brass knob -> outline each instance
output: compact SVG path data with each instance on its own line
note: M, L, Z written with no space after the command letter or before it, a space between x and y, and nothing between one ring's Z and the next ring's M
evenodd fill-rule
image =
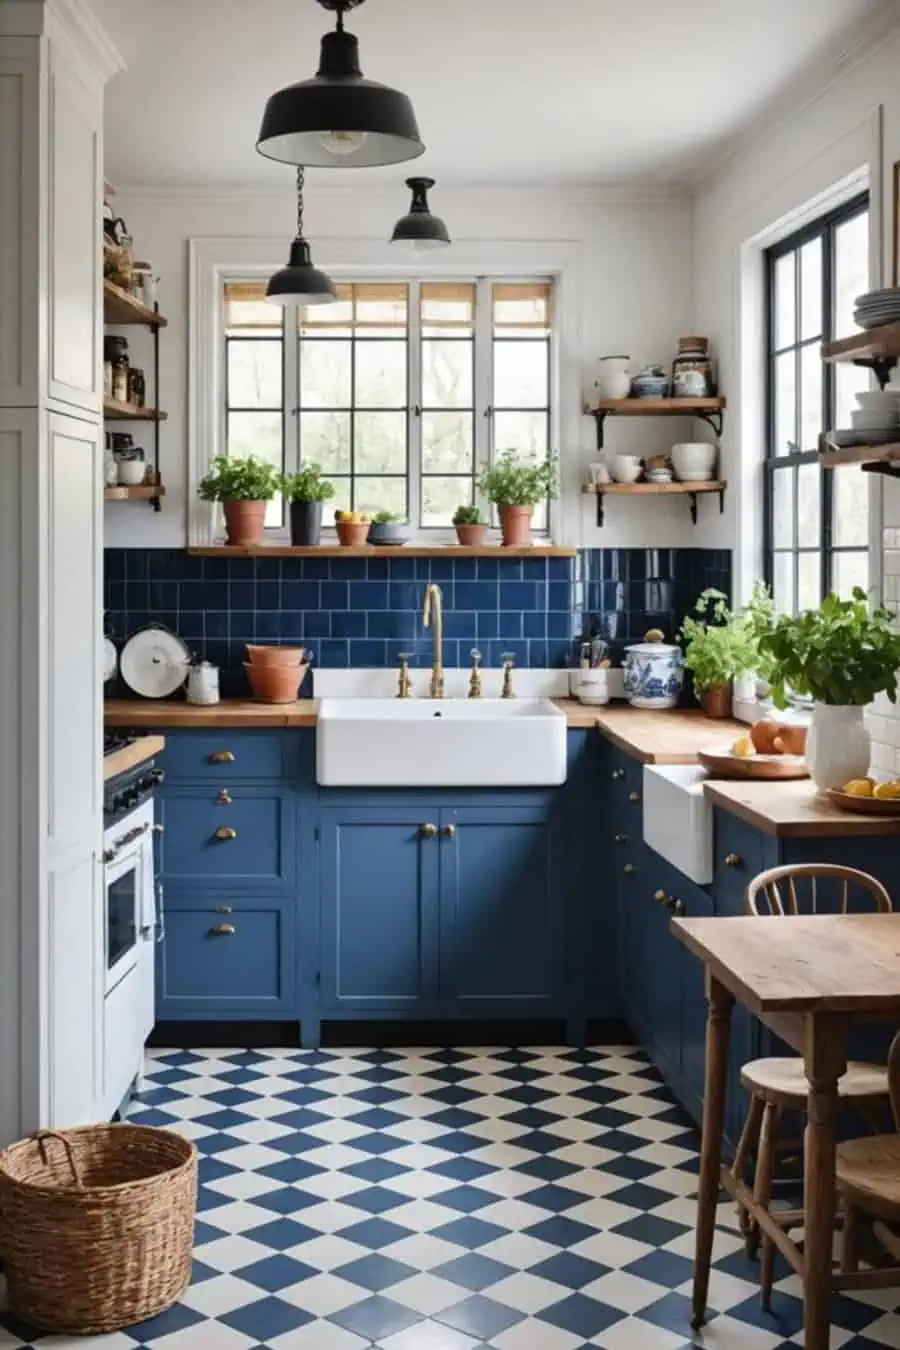
M216 800L218 804L232 804L233 800L231 795L227 789L223 788L218 792Z
M656 890L653 895L653 899L658 903L664 905L668 904L669 898L664 890Z
M638 804L641 800L640 793L637 791L633 791L628 794L628 801L633 804Z
M210 764L230 764L235 762L235 757L234 753L228 750L211 752L207 759Z
M209 935L214 936L234 936L236 933L236 927L230 923L223 923L212 926L209 930Z
M630 840L630 836L626 834L616 834L614 837L614 842L618 845L622 845L627 844Z
M421 833L423 837L432 838L436 836L438 832L437 826L432 823L426 823L421 826Z
M743 858L738 854L733 852L727 854L724 860L726 866L733 867L739 867L743 865Z
M456 824L451 823L444 826L441 833L446 837L451 838L455 837L456 833Z
M623 866L623 872L627 875L631 875L635 873L635 869L634 864L628 863Z
M229 841L234 840L237 836L237 830L230 826L219 826L215 832L215 837L220 841Z
M612 781L619 781L625 778L625 770L622 768L618 768L612 771L611 775Z

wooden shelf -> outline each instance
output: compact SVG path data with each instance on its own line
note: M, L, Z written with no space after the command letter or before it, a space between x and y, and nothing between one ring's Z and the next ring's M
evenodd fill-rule
M629 397L604 399L586 408L586 414L594 416L597 433L597 449L602 450L604 446L604 427L607 416L669 416L696 417L706 422L718 437L722 433L723 415L727 400L723 397L683 398Z
M850 465L859 466L872 472L891 473L900 472L900 441L875 445L859 445L841 448L828 446L819 453L818 459L821 466L825 468L834 469Z
M894 364L900 359L900 322L885 326L861 331L849 337L822 345L821 351L822 359L827 362L854 361L866 363L883 362Z
M695 482L649 483L631 483L587 484L582 487L582 493L597 496L597 523L600 528L604 523L604 498L611 495L634 496L667 495L689 496L692 522L697 525L697 496L715 493L719 496L720 514L724 509L724 494L728 483L724 480L705 480Z
M576 547L536 544L530 547L512 548L489 544L482 547L467 547L456 545L442 545L422 546L413 544L388 546L365 545L350 547L328 544L310 547L295 547L286 545L228 546L223 544L203 547L190 547L187 551L191 556L212 557L396 557L433 558L467 557L478 558L526 558L575 557L577 552Z
M168 416L167 412L150 407L104 398L103 403L104 418L108 420L157 422L167 420Z
M104 320L106 324L117 325L140 325L158 328L167 326L167 320L156 311L150 309L134 297L131 293L105 277L103 284Z
M161 484L146 484L130 486L124 485L104 487L104 500L109 501L136 500L155 501L165 494L166 488Z

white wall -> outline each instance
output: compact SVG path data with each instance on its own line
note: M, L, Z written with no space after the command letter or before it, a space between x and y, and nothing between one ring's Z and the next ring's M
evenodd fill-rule
M439 191L433 200L457 241L484 241L486 257L497 252L503 241L576 241L580 246L580 295L572 339L561 355L571 388L589 393L599 355L624 351L633 355L635 367L651 362L670 363L679 334L693 331L691 211L687 198L597 192L565 197L558 193L460 189ZM170 416L162 431L161 469L167 493L157 517L142 502L106 505L106 542L108 546L178 547L186 542L188 238L197 237L284 238L284 256L295 228L292 177L286 170L284 194L226 194L219 198L163 195L120 187L114 202L134 237L136 256L150 261L162 276L160 306L170 322L161 339L161 403ZM603 532L596 528L593 499L579 497L578 488L588 477L587 464L596 457L593 422L570 411L568 436L561 448L566 484L566 542L590 545L687 546L704 544L718 510L713 502L701 502L700 526L693 530L685 501L609 501ZM321 257L331 239L385 238L405 205L404 188L388 194L364 186L362 172L360 189L329 189L321 174L307 179L306 224ZM693 433L689 421L622 420L607 423L607 447L652 454ZM149 340L133 328L134 359L149 367Z

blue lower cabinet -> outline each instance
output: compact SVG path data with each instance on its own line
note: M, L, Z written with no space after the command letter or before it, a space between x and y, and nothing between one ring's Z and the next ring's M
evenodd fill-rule
M164 883L178 887L193 885L227 886L239 889L286 889L292 882L296 865L294 797L281 786L268 787L246 783L225 787L216 785L166 788L158 800L157 817L163 828L159 849L159 862Z
M320 825L321 908L320 983L320 1016L350 1018L371 1015L427 1016L435 1011L437 988L438 889L440 836L437 811L419 803L404 806L387 804L322 807Z
M555 849L549 808L543 802L532 806L475 806L444 809L441 813L440 864L440 943L439 986L441 1011L445 1016L475 1015L553 1015L559 1008L562 971L563 931L566 907L566 867Z
M166 898L165 935L157 950L157 1014L160 1019L194 1020L286 1019L295 1012L295 942L293 906L256 899L214 904L182 896Z

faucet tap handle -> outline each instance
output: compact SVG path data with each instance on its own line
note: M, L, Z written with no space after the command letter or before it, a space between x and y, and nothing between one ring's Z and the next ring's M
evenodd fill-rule
M482 696L482 679L480 665L482 658L482 653L474 647L470 652L472 664L471 672L469 681L468 696L471 700Z
M400 663L400 668L398 676L398 691L396 697L402 699L407 699L411 697L411 678L409 668L409 662L413 653L398 653L398 659Z
M511 699L515 697L512 681L512 675L515 664L515 656L511 653L506 653L502 655L503 667L503 683L501 697L507 699Z

